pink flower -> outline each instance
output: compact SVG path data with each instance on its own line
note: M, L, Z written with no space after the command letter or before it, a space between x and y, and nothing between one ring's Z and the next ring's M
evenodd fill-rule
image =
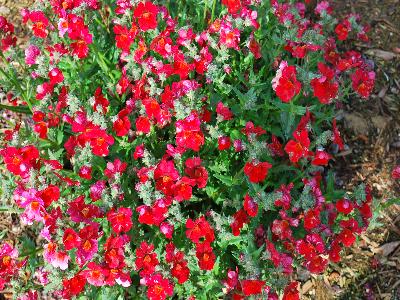
M37 63L36 60L37 58L41 53L40 49L37 46L33 45L29 45L27 49L25 51L25 63L30 66L35 64Z

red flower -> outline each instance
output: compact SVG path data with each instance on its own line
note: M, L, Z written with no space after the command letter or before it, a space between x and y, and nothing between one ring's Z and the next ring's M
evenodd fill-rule
M272 233L277 236L280 240L290 239L292 236L292 230L291 230L289 222L286 220L279 220L277 219L273 221L271 229Z
M290 284L286 286L284 290L284 294L282 300L300 300L300 297L298 287L298 282L291 282Z
M280 156L280 157L284 156L283 146L279 140L275 135L272 135L272 141L269 145L268 143L267 145L269 149L272 153L272 155Z
M306 212L304 216L304 228L308 230L311 230L319 225L321 221L320 220L320 211L317 209L311 209Z
M288 255L287 254L278 252L275 247L273 243L268 240L265 240L266 245L266 249L269 253L270 255L270 259L273 263L276 268L280 267L280 265L283 269L284 273L289 274L293 273L293 268L292 264L293 262L293 258Z
M262 127L258 126L254 126L253 122L249 121L250 122L247 122L244 129L242 129L242 132L246 135L249 140L252 140L253 136L259 136L265 134L266 132Z
M107 112L109 104L109 102L104 96L102 93L102 91L101 87L98 87L95 92L94 97L95 102L94 100L93 108L95 111L99 111L100 110L99 108L103 109L102 110L102 112Z
M124 116L118 116L118 117L113 123L113 129L115 132L117 136L123 136L127 135L131 127L131 124L129 119L126 115Z
M136 120L136 129L138 132L146 134L150 132L151 124L149 118L145 116L139 116Z
M254 37L254 35L252 35L249 42L248 41L248 45L247 45L249 49L256 59L260 59L262 56L261 51L261 47L260 45Z
M142 144L137 146L136 146L133 156L135 160L140 159L138 158L142 158L144 157L144 153L145 149L144 144Z
M174 162L170 160L162 159L154 171L154 179L156 182L156 189L163 192L166 195L171 195L173 194L172 187L179 178L179 174L175 167Z
M222 4L226 6L228 8L228 12L231 14L234 14L238 12L242 7L242 0L222 0Z
M344 20L343 22L338 24L335 28L335 32L337 35L339 40L343 41L347 39L349 31L351 30L351 25L349 21L348 20Z
M344 198L339 200L336 203L336 207L337 211L346 215L351 213L353 210L354 205L353 204L350 200Z
M243 293L245 296L257 295L261 293L263 288L265 284L265 281L259 280L241 280L241 284Z
M195 243L204 242L210 243L214 241L215 237L213 228L210 225L207 221L203 215L196 220L194 222L193 220L189 218L186 222L186 235L191 241Z
M319 255L315 255L311 260L306 261L305 266L310 272L315 274L319 274L325 271L326 268L328 263L328 260L323 258Z
M159 199L154 203L152 207L144 205L137 207L136 211L138 212L139 216L138 221L143 224L151 225L155 225L159 226L160 223L166 218L165 215L168 211L168 207L163 199Z
M174 199L180 202L184 200L189 200L192 196L192 181L187 177L183 177L183 178L175 183L172 187L172 188L174 195Z
M81 242L79 237L77 233L71 228L66 228L68 229L65 229L63 237L63 242L65 250L68 251L72 249L76 248L79 246Z
M164 235L167 239L172 239L173 234L174 230L174 226L170 223L166 221L160 224L160 230Z
M340 151L344 149L344 144L342 139L340 135L340 133L337 127L336 120L337 119L333 119L333 124L332 122L334 138L333 139L334 143L338 145Z
M87 282L92 285L99 287L105 285L106 276L107 274L105 269L104 269L99 265L94 262L89 262L88 266L87 264L88 270L82 271L82 273L86 278Z
M29 13L29 18L33 25L32 29L35 36L41 38L46 38L48 33L47 31L47 27L49 23L48 19L42 11L33 11Z
M272 82L272 86L278 97L284 102L290 102L295 95L299 94L301 87L301 83L297 80L296 75L296 66L288 66L286 62L281 62L279 69L275 77Z
M185 167L185 172L189 177L190 179L194 180L196 185L200 188L204 188L206 186L208 178L208 173L205 167L201 165L201 160L198 156L193 158L188 158L185 163L186 169Z
M107 162L106 168L104 171L104 175L108 177L109 178L114 178L116 174L120 174L124 173L127 167L127 163L125 162L121 162L118 158L113 161L115 162Z
M147 294L148 299L151 300L163 300L167 298L168 296L172 296L174 287L173 285L168 279L164 278L161 274L157 273L145 279L145 283L148 287Z
M178 279L178 284L182 284L187 281L190 275L190 270L187 266L187 262L184 258L184 253L181 251L176 251L175 247L173 243L170 243L166 245L166 260L167 262L172 264L171 273L172 276Z
M93 218L97 218L102 216L101 212L99 207L95 205L91 204L85 204L84 200L84 196L80 196L75 199L75 200L68 203L69 208L67 209L67 213L72 221L78 223L83 222L87 223L91 223Z
M130 47L134 40L136 36L137 32L135 25L130 31L126 26L122 26L118 24L116 24L113 29L115 35L116 42L116 46L120 49L124 51L129 52L130 51Z
M264 181L268 173L268 171L272 166L270 163L266 162L260 162L258 163L252 162L250 163L246 163L244 168L244 172L248 177L251 183L258 183Z
M96 223L85 226L79 232L80 244L78 247L77 255L77 259L79 264L83 264L92 259L95 254L97 253L98 247L99 229L99 225Z
M245 223L246 225L249 221L248 215L244 209L240 209L240 210L236 212L233 216L233 221L230 225L233 235L236 236L240 235L240 231L243 227Z
M140 272L140 276L150 275L155 272L155 268L159 263L159 262L157 258L157 254L153 252L154 248L154 244L148 244L144 240L136 250L136 257L135 262L136 268L137 270L141 270Z
M247 194L245 195L244 204L244 208L246 212L250 217L254 217L257 216L258 210L258 206L257 202L255 202L253 198L252 198Z
M50 84L55 85L62 82L64 79L63 73L57 68L53 68L48 74L50 80Z
M89 128L85 129L85 132L80 135L78 139L80 143L83 147L85 145L87 141L89 141L92 148L92 151L94 155L101 156L107 156L109 152L109 148L108 147L114 144L114 138L110 135L108 135L106 131L102 129L94 127Z
M400 179L400 165L399 165L395 167L392 172L392 178L395 179Z
M218 138L218 150L222 151L224 150L228 150L231 146L231 141L230 137L226 136L223 136Z
M337 82L333 80L335 74L334 71L321 62L318 65L319 72L320 70L321 77L312 79L310 83L313 89L314 95L323 104L329 103L331 99L335 98L337 94L339 86Z
M198 264L201 270L211 270L213 269L216 257L214 253L212 248L208 242L204 242L202 243L196 244L196 256L198 259Z
M327 166L329 161L332 157L326 152L321 150L317 150L314 156L314 158L311 163L316 166Z
M134 16L138 20L138 24L141 30L145 31L157 28L158 23L157 22L158 7L151 2L149 1L144 3L140 2L133 12Z
M337 240L334 240L331 245L331 248L329 252L329 257L330 261L334 262L336 263L341 261L340 253L342 249Z
M371 72L361 69L357 69L351 76L352 84L353 89L362 97L364 98L368 98L370 94L373 90L375 82L375 72L371 71Z
M0 155L3 156L4 162L8 170L13 174L17 176L19 175L23 178L27 178L31 169L36 167L38 162L39 156L39 152L37 148L32 145L28 145L30 146L25 146L21 148L9 147L0 150Z
M128 232L132 227L132 210L129 208L119 207L117 211L113 210L115 209L110 210L107 214L107 219L111 224L112 230L118 234L122 232Z
M38 196L42 199L46 208L51 205L51 203L58 201L60 197L60 190L58 186L53 185L49 185L49 186L42 190L38 192Z
M216 111L218 116L222 117L223 120L231 120L233 118L233 114L230 109L221 102L218 102L216 107Z
M116 269L120 269L126 266L125 265L124 259L125 260L124 250L126 245L129 241L129 237L126 235L122 235L120 236L109 236L107 240L104 245L104 249L105 251L104 255L104 259L107 264L109 268Z
M102 197L103 191L105 190L106 186L106 182L103 180L98 180L98 181L91 185L89 190L90 192L90 197L92 201L97 201L101 199Z
M302 157L306 157L310 154L309 153L308 147L310 146L310 141L308 135L308 130L304 129L299 132L300 131L296 131L292 134L295 139L296 140L291 140L287 143L285 147L285 151L288 153L290 161L294 163L298 162Z
M86 284L86 280L85 276L81 273L77 273L75 276L69 279L64 279L63 282L63 287L62 294L63 298L68 298L68 299L78 295L84 290Z
M176 142L177 146L182 148L191 149L194 151L198 152L203 144L204 146L204 136L201 130L200 125L201 123L199 118L197 112L192 112L189 116L182 120L176 121Z
M345 230L344 228L340 234L339 232L338 238L342 243L344 246L349 247L353 245L353 244L356 240L356 238L353 232L349 229L345 228Z
M223 283L228 292L229 292L235 289L238 283L238 278L239 276L238 271L238 267L236 267L236 270L234 270L228 269L227 276L225 280L223 280Z

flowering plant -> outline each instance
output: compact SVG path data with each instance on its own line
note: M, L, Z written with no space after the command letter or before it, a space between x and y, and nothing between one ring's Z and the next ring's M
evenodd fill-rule
M10 288L21 299L36 299L41 292L52 298L127 299L138 297L161 300L174 295L187 299L215 299L226 296L241 299L253 295L270 299L299 299L299 285L291 275L301 267L316 275L324 272L330 262L339 262L342 248L352 246L358 235L367 228L372 216L372 197L369 187L362 185L353 193L336 190L333 175L328 169L336 152L345 148L335 118L336 108L353 92L366 99L374 87L374 73L370 64L356 51L340 52L335 42L351 37L366 40L366 27L360 25L358 16L353 14L340 22L333 17L331 5L325 0L314 6L307 1L290 4L276 1L238 0L204 1L200 8L198 1L84 0L43 0L22 11L23 20L32 30L31 42L23 49L17 48L13 25L1 16L1 82L10 104L2 104L1 108L28 114L25 121L6 131L0 155L5 171L1 173L2 201L12 200L9 209L19 214L22 223L31 227L35 237L28 243L2 243L0 254L0 290Z

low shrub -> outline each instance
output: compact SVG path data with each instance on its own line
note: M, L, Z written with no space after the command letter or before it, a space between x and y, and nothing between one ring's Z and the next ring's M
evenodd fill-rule
M0 287L22 299L37 299L40 294L53 298L108 299L164 298L194 299L243 298L250 296L266 299L299 299L299 284L293 275L301 268L315 274L323 273L330 262L338 262L343 248L352 246L361 232L367 229L373 215L372 196L368 186L362 185L350 193L336 189L334 175L328 168L334 164L334 155L345 148L335 118L343 102L353 93L367 99L374 86L373 66L357 51L340 51L342 40L367 40L367 27L360 25L357 14L337 21L329 3L280 3L276 0L141 1L137 0L51 0L38 2L22 12L23 22L32 29L28 45L19 48L12 24L1 16L1 86L7 93L8 104L2 104L1 108L26 114L24 120L6 131L0 155L4 172L1 173L3 211L18 213L22 224L29 226L29 232L14 243L3 240L0 252Z

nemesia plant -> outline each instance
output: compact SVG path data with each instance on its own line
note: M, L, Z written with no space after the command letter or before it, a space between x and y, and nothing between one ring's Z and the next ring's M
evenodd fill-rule
M181 299L214 299L226 297L241 299L251 296L261 299L299 299L299 283L292 278L297 269L304 268L314 274L322 274L331 262L340 262L342 250L353 245L358 235L368 227L373 211L371 190L363 184L352 193L336 190L330 166L336 153L345 148L335 118L337 109L353 92L366 99L372 91L375 74L371 65L356 51L341 52L337 44L349 38L367 40L367 28L359 24L359 16L351 15L342 20L334 19L328 0L316 3L245 0L200 1L82 0L38 0L34 5L22 11L23 21L31 30L31 41L22 49L16 46L14 27L4 17L0 18L1 46L1 83L9 103L0 108L25 113L27 118L6 131L0 155L5 172L1 173L2 199L32 231L32 236L14 244L3 240L0 249L0 290L11 290L18 299L37 299L42 294L51 298L120 299L165 299L173 296ZM400 177L397 168L392 177Z

